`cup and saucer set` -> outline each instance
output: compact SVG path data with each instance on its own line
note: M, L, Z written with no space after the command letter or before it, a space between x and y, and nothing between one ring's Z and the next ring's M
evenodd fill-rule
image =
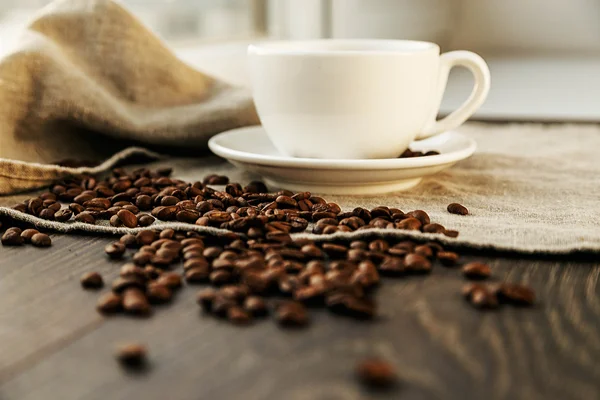
M425 176L437 173L472 155L477 144L468 137L453 130L466 121L484 102L490 87L490 71L481 57L468 51L454 51L441 54L438 45L429 42L394 40L330 40L272 42L249 46L248 53L254 100L262 125L235 129L214 136L209 142L210 150L237 166L262 176L266 183L274 187L325 194L365 195L392 192L413 188ZM459 109L440 120L436 119L450 69L456 66L465 67L475 75L472 93Z

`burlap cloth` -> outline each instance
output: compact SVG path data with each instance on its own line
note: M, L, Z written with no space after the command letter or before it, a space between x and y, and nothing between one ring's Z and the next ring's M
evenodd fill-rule
M14 195L18 191L39 187L60 176L80 172L98 173L133 155L159 156L142 147L151 147L163 154L181 149L203 149L210 135L229 129L258 122L249 94L242 89L230 87L183 64L155 37L119 5L107 0L63 0L45 8L32 23L17 48L0 61L0 158L0 204L8 206L32 194ZM458 129L476 140L479 146L475 155L446 171L425 179L419 186L406 192L379 196L325 196L348 210L355 207L394 206L406 211L419 208L428 211L434 221L461 232L457 239L400 231L379 231L380 234L435 238L445 243L462 246L528 253L567 254L577 252L600 254L600 125L489 124L471 123ZM204 154L193 158L170 158L149 166L173 165L178 179L197 180L210 173L223 173L242 183L257 178L235 168L219 158ZM19 213L7 207L0 207L0 214L31 222L42 228L63 232L122 233L133 230L109 227L104 221L97 225L52 222ZM47 164L65 158L107 160L93 168L73 169ZM447 213L446 206L451 202L460 202L470 208L471 216L458 216ZM220 234L221 230L185 224L156 222L156 226L192 229ZM335 234L333 238L369 234L363 231L355 234ZM141 147L126 148L133 143Z

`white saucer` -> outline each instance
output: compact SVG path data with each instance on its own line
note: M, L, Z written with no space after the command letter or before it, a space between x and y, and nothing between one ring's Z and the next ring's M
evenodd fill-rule
M354 195L375 194L406 190L418 184L424 176L435 174L472 155L476 148L476 142L460 133L449 131L428 139L411 143L410 149L414 151L425 151L434 150L442 153L438 155L410 158L350 160L297 158L281 155L271 142L262 126L253 126L228 131L218 134L209 140L209 148L216 154L226 159L236 166L261 175L269 186L296 191L309 191L313 193Z

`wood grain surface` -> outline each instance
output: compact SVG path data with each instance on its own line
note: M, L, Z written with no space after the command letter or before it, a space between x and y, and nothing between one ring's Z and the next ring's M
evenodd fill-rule
M102 250L111 238L63 236L54 235L52 249L0 247L0 400L61 399L177 399L382 399L600 399L600 265L584 262L469 256L463 260L486 260L492 265L495 279L529 283L536 291L540 300L534 309L504 308L496 312L480 313L464 303L458 292L465 281L458 272L437 266L431 276L386 280L375 296L380 304L380 316L375 322L361 322L333 316L322 310L313 311L311 328L297 331L280 330L270 318L243 329L202 315L193 298L198 288L188 287L181 291L172 305L159 309L151 319L100 316L94 309L99 292L81 290L78 277L86 271L99 271L108 281L115 276L121 263L108 260ZM355 382L352 371L357 360L374 355L383 357L395 365L401 378L398 386L387 392L369 392ZM116 344L135 340L149 346L150 368L142 373L130 373L120 368L113 356Z

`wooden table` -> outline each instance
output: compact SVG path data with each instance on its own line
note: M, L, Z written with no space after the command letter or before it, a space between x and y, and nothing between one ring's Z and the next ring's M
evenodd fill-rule
M463 258L489 261L496 279L530 283L539 295L539 305L532 309L504 308L496 312L481 313L466 305L458 293L465 280L456 271L437 266L431 276L386 280L377 293L381 315L375 322L360 322L330 315L327 311L314 310L310 329L291 331L282 330L270 319L242 328L202 315L194 300L196 288L184 288L172 304L158 310L152 318L144 320L121 316L104 318L94 310L99 293L80 289L79 278L86 271L99 271L108 280L116 276L120 262L111 262L102 251L111 238L54 235L52 249L0 247L0 400L61 399L348 399L371 398L425 399L600 399L600 265L584 261L520 259L474 255ZM353 378L353 368L358 359L376 354L393 362L400 374L401 382L393 391L373 393L361 388ZM151 367L143 373L130 373L120 368L113 356L117 343L137 340L150 348Z

